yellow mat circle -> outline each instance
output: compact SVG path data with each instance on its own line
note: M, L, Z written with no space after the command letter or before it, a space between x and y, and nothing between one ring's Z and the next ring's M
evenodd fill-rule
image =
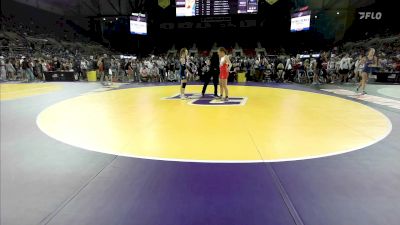
M293 90L261 87L237 86L230 86L231 96L247 96L246 104L239 106L226 106L206 107L188 104L188 100L164 100L163 98L176 94L179 90L179 86L162 86L160 87L132 88L91 94L70 99L56 104L46 109L38 116L37 123L41 130L51 137L71 145L94 151L141 158L181 161L212 162L251 162L296 160L328 156L356 150L372 144L384 138L391 130L391 123L383 114L365 105L333 96ZM202 86L189 86L186 92L199 93Z

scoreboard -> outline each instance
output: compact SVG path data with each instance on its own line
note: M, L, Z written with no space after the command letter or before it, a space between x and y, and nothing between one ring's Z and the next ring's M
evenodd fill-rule
M258 4L257 0L176 0L176 16L180 17L183 16L213 16L218 15L241 14L254 14L258 12Z

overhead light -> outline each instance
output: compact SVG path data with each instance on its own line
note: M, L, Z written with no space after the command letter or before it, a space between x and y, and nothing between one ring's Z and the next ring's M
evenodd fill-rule
M316 18L318 18L317 14L315 17Z
M104 22L106 19L107 18L103 18Z
M118 18L115 18L115 20L118 20Z
M335 13L338 15L341 13L339 12Z

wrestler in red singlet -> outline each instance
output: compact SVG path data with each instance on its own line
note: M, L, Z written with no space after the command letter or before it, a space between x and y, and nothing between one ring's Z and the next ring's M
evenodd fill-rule
M220 86L221 94L220 98L224 100L225 101L229 101L228 94L228 89L227 84L229 73L229 71L231 67L231 63L229 57L228 58L226 49L221 47L221 48L218 49L218 54L220 58ZM224 94L225 92L225 98L223 98Z
M225 58L221 58L220 67L220 79L228 79L229 74L228 67L229 66L227 62L226 63Z

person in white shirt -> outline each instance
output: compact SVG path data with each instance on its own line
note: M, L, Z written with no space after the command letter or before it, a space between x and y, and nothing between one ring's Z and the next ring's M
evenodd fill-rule
M328 74L330 77L330 78L332 85L337 78L336 67L336 61L335 57L331 57L331 58L328 63Z
M284 77L284 82L287 82L290 78L292 71L292 59L289 57L286 61L285 67L284 70L283 79Z
M340 66L339 71L341 84L342 83L347 81L347 77L349 72L351 63L351 59L350 59L348 54L347 54L339 61Z
M81 74L81 78L79 79L83 80L86 79L87 66L87 62L83 57L80 63L81 72L80 76Z

